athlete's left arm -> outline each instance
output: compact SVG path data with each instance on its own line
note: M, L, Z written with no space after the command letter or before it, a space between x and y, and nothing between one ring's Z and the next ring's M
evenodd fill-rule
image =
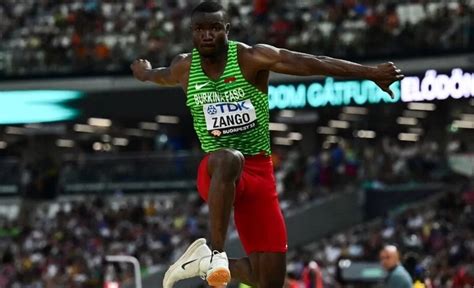
M254 65L258 65L258 69L271 71L279 73L302 76L319 75L339 77L355 77L367 79L374 81L379 87L393 97L393 94L389 87L393 82L400 80L404 77L401 71L391 62L380 64L376 66L367 66L344 60L323 56L317 56L274 47L270 45L262 44L258 44L250 48L251 55Z

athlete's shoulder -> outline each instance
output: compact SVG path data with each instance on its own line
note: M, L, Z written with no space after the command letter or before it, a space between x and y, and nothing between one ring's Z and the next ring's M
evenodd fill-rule
M242 60L245 62L253 62L253 61L255 57L255 47L259 45L252 46L242 42L234 41L236 42L238 55L240 60Z
M241 60L252 63L254 65L260 66L265 65L277 58L279 51L279 49L273 46L266 44L256 44L252 46L241 42L237 42L239 57Z
M190 53L183 53L175 56L172 61L170 67L172 74L177 76L178 77L185 74L190 70L192 58L192 54Z
M183 53L176 55L173 59L170 66L184 66L184 67L192 65L191 64L192 58L192 54L190 53Z
M262 53L274 50L278 50L279 49L275 47L268 44L260 43L253 45L252 46L245 43L234 41L235 42L236 42L237 46L239 52L243 51L245 53L255 54Z
M253 51L254 46L249 45L245 43L237 41L233 41L235 42L237 46L237 50L239 54L243 54L250 55Z

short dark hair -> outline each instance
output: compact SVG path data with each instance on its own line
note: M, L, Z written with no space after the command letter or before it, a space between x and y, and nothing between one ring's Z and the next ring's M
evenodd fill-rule
M192 11L191 16L192 16L196 13L200 13L198 12L205 13L213 13L223 11L225 15L225 10L223 6L219 3L214 1L204 1L197 5Z

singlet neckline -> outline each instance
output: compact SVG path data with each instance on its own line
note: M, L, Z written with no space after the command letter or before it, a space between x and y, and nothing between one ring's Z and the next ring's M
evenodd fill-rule
M233 60L230 59L231 49L233 49L233 45L234 45L233 41L228 41L228 47L227 51L226 60L225 66L223 71L216 80L212 79L204 70L202 64L202 58L198 51L196 49L196 53L198 53L199 59L199 63L198 63L200 71L208 78L208 80L214 83L216 83L220 82L222 78L226 73L228 69L229 64L231 64L231 62L229 62L234 60L232 59Z

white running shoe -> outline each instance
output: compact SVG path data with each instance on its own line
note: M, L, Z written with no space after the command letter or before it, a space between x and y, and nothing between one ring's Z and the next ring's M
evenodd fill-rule
M229 263L228 258L225 252L213 251L208 271L207 272L206 279L209 285L213 287L224 287L230 282L231 278L229 267Z
M194 277L199 276L203 279L205 279L207 271L209 270L209 266L210 260L212 253L209 247L208 247L204 238L200 238L192 243L187 249L181 257L172 265L170 267L165 274L163 281L163 288L172 288L174 284L178 281Z

